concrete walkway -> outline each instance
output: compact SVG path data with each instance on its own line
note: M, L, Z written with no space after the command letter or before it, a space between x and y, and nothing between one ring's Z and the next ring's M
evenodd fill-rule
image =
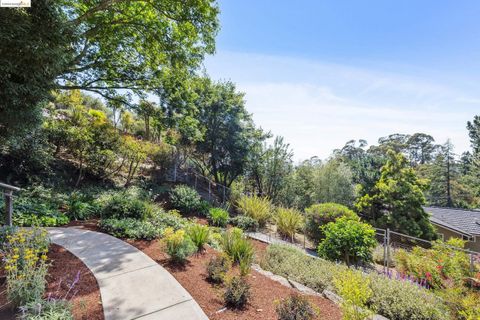
M105 320L130 320L134 319L149 320L204 320L208 318L199 306L190 295L176 280L172 275L141 251L121 240L106 234L75 228L48 228L52 242L65 248L83 261L96 277L100 290L104 312Z

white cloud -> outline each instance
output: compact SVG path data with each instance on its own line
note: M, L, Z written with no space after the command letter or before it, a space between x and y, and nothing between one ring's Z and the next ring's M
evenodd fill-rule
M246 92L247 109L253 114L255 122L266 130L270 130L275 134L284 136L294 150L296 160L304 159L316 155L322 158L329 156L332 150L340 147L350 139L365 139L374 144L378 138L393 133L406 133L423 132L433 135L439 143L451 138L458 153L468 149L468 136L465 128L466 122L472 118L480 103L480 97L455 87L436 82L428 77L408 76L398 73L386 73L354 67L289 58L225 52L208 59L206 65L211 76L218 79L230 79L237 83L239 90Z

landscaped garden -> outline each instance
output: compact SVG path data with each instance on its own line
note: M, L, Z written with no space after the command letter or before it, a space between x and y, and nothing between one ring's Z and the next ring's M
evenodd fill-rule
M0 318L38 320L128 320L165 314L202 319L361 320L380 315L393 320L480 320L480 257L465 248L474 248L480 237L472 227L457 234L461 239L441 233L425 206L473 209L480 207L480 115L466 123L472 149L456 156L450 139L439 145L432 136L420 132L409 134L392 133L371 146L364 140L350 140L323 160L315 156L299 162L286 140L255 123L244 94L230 81L212 79L206 71L203 58L215 52L215 38L220 29L220 7L216 0L159 0L152 1L102 0L34 0L26 7L0 8L0 186L0 205L7 213L0 216ZM401 239L416 239L404 248L391 247L390 240L378 241L378 230L396 233ZM428 249L414 245L428 242Z
M305 314L305 319L342 319L362 319L376 313L391 319L477 319L479 310L476 302L480 293L468 279L478 277L470 272L470 262L466 254L439 243L429 250L416 248L411 252L397 251L394 258L396 268L385 274L376 272L372 265L376 242L373 229L348 208L332 203L314 205L304 214L296 210L274 207L267 198L242 196L225 208L209 206L194 189L184 185L159 187L158 193L138 187L115 190L87 189L68 195L41 188L27 191L18 199L21 204L14 212L15 222L21 217L27 221L23 210L38 202L35 223L42 225L63 225L109 233L130 243L167 269L192 296L210 319L290 319L288 314ZM60 247L48 244L44 230L40 229L21 230L5 235L4 264L6 275L4 298L23 312L42 299L52 313L72 312L74 319L94 319L102 317L96 281L80 261ZM262 232L267 225L274 223L286 241L291 241L294 234L306 229L310 243L318 243L318 254L321 258L313 257L290 245L268 244L249 239L246 235L249 231ZM317 294L304 294L288 283L292 280L314 290ZM285 278L288 284L281 283L259 271L258 267ZM463 247L463 242L459 240L447 243L452 246ZM42 203L39 190L51 198ZM25 264L24 259L33 259L35 263ZM19 268L26 268L20 273L12 272ZM29 264L37 271L28 270ZM17 284L20 277L24 283Z

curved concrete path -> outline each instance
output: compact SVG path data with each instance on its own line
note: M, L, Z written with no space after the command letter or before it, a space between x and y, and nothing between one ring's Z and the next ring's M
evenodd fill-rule
M204 320L208 318L199 306L190 295L176 280L172 275L141 251L121 240L106 234L77 228L48 228L52 242L65 248L83 261L96 277L100 290L104 312L105 320L130 320L134 319L149 320Z

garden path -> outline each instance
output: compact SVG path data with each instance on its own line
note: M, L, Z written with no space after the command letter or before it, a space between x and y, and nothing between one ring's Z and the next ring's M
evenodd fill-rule
M47 228L52 242L65 248L83 261L96 277L100 290L104 312L105 320L155 320L165 319L174 320L179 319L204 320L208 318L193 298L177 281L171 274L144 253L127 243L107 234L76 228Z

